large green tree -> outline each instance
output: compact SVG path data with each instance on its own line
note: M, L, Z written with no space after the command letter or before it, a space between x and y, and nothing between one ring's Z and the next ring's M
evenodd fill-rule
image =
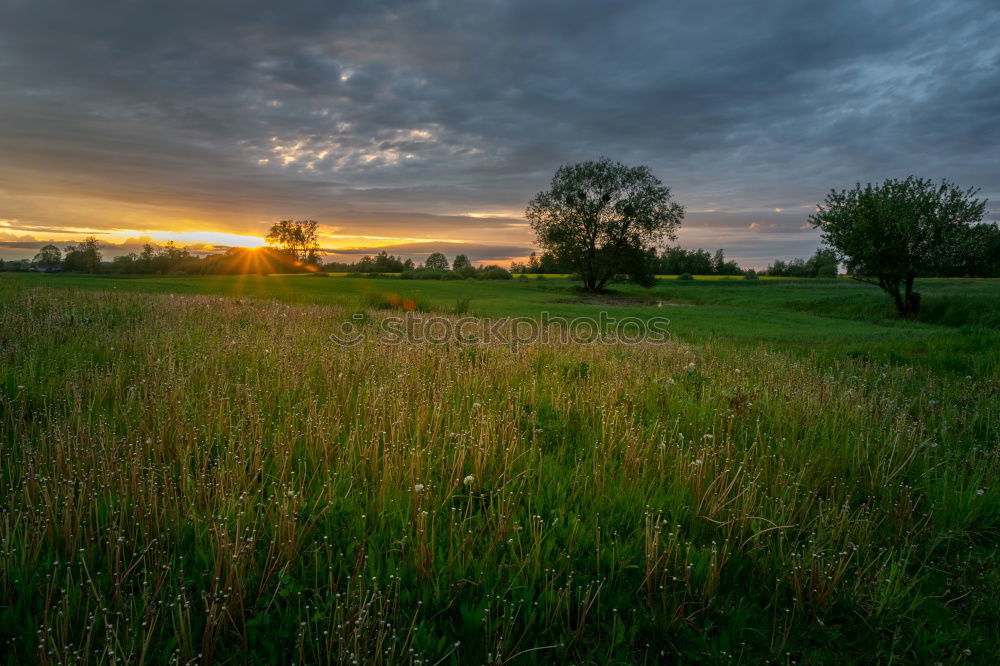
M920 296L914 289L914 281L919 275L937 274L958 260L956 249L969 247L967 241L974 226L984 218L986 199L976 199L977 189L962 189L947 181L937 182L912 176L904 180L890 179L878 184L857 185L851 190L831 191L809 221L822 231L823 239L845 263L849 274L856 279L879 286L891 296L899 315L910 318L918 313Z
M603 157L599 160L561 166L555 173L549 190L539 193L527 205L526 216L537 236L537 242L552 254L557 261L570 267L579 274L587 291L598 291L618 275L626 275L642 285L654 282L646 250L668 239L674 239L685 209L673 200L669 189L644 166L630 167Z

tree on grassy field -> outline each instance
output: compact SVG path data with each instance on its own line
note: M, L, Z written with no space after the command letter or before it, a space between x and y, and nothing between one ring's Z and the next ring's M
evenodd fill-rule
M434 252L428 256L424 263L425 268L433 270L441 270L446 271L450 267L447 259L441 252Z
M102 256L98 242L95 236L89 236L77 245L70 245L65 248L65 254L62 261L64 270L70 271L95 273L99 271Z
M318 264L320 260L317 230L318 222L314 220L281 220L273 225L265 239L268 244L278 247L300 262L310 265Z
M539 245L552 253L556 260L569 266L580 275L587 291L598 291L619 275L626 275L640 284L652 284L653 278L646 250L667 238L674 239L685 210L672 199L670 191L645 166L631 167L603 158L599 160L561 166L555 173L549 190L539 193L527 205L526 216L536 234Z
M967 240L973 225L981 221L985 211L986 199L975 199L978 189L963 190L946 180L937 184L928 179L910 176L904 180L889 179L878 185L857 185L851 190L831 191L809 221L822 231L823 239L847 265L848 272L856 279L879 286L892 297L899 316L914 317L919 310L919 295L913 288L915 278L954 262L957 248L969 249Z
M51 243L41 248L33 259L32 263L38 267L43 267L46 269L57 268L61 265L62 259L62 254L59 248Z

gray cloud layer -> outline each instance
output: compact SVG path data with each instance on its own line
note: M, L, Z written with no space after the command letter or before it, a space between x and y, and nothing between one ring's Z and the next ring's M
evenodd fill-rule
M809 210L832 187L914 173L980 187L992 199L1000 198L1000 128L1000 10L994 0L881 2L789 0L747 3L562 1L308 2L103 2L0 0L0 218L43 227L79 226L55 200L69 196L130 206L130 218L87 222L130 229L143 214L219 220L226 230L258 234L267 219L311 216L351 234L443 237L510 248L530 246L530 233L509 219L460 217L469 211L516 215L562 163L601 156L650 165L694 213L680 239L686 244L724 245L731 254L749 261L811 251L817 235L800 228Z

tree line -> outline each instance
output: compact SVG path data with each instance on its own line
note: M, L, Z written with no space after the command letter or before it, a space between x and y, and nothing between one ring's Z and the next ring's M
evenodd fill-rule
M389 274L398 274L401 279L428 279L443 280L466 279L511 279L512 275L509 271L497 265L475 266L465 254L458 254L451 263L443 253L437 252L430 253L423 263L419 264L408 258L393 256L384 250L376 255L367 255L352 263L338 262L325 263L323 267L326 272L343 272L349 275L374 276Z
M306 270L302 263L285 251L271 248L229 248L225 252L199 256L171 241L161 246L145 244L141 252L119 255L106 262L99 242L93 235L78 243L67 246L64 250L53 244L43 246L32 260L6 261L0 260L0 270L19 271L102 273L129 275L145 274L154 275L190 275L295 272Z
M655 247L647 248L644 260L648 265L648 270L654 274L665 275L677 275L687 273L694 275L719 275L740 276L746 271L735 261L726 259L724 249L718 249L714 254L701 248L690 250L675 245L659 251ZM511 273L532 274L549 274L572 273L576 270L571 263L560 262L551 252L537 253L533 251L526 262L511 262L510 269Z
M107 268L120 273L259 273L332 270L361 275L396 273L407 279L509 279L512 273L569 273L582 282L584 291L598 292L614 281L628 280L647 287L655 283L657 274L756 275L727 260L721 248L716 253L672 247L657 251L667 240L674 240L686 211L646 166L633 167L603 159L558 167L549 189L534 196L524 211L543 253L533 254L526 263L512 263L511 272L498 266L474 267L465 255L459 255L451 265L442 253L431 253L422 265L383 252L352 263L321 264L316 220L282 220L270 227L267 250L229 249L225 254L198 257L170 243L159 249L147 244L141 253L116 257ZM983 221L987 200L977 198L978 190L912 176L831 192L808 220L820 232L824 245L810 258L773 262L765 272L770 275L789 277L835 277L842 263L851 278L875 285L891 296L900 316L915 316L920 298L914 287L917 277L1000 277L1000 227ZM96 238L92 236L62 251L52 244L43 247L30 265L34 269L97 272L105 268ZM0 269L17 270L26 264L0 262Z
M62 250L52 243L42 247L32 260L0 262L0 270L15 271L37 270L134 275L184 275L315 272L317 268L315 261L300 262L300 252L282 248L230 248L224 252L199 256L169 240L162 247L146 243L141 252L121 255L104 262L100 242L93 235ZM511 262L508 269L495 265L477 267L462 253L450 262L443 253L433 252L421 263L383 251L376 254L363 256L355 262L329 262L317 267L325 272L355 274L366 276L396 274L405 279L510 279L513 274L572 274L573 268L559 263L550 252L532 253L526 262ZM737 262L726 259L724 249L718 249L714 254L701 248L690 250L677 246L657 252L655 248L648 249L648 259L655 273L661 275L712 275L741 276L753 271L739 267ZM837 277L837 258L832 250L820 248L812 258L773 262L762 274L783 277ZM303 252L308 255L319 256L307 248Z

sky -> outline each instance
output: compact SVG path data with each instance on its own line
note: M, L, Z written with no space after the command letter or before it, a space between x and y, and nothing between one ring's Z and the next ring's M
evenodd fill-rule
M148 240L215 249L259 244L271 223L286 218L318 220L328 259L349 260L381 249L422 260L430 251L469 255L474 261L504 263L537 249L523 213L529 199L547 186L558 165L607 156L623 163L648 165L688 210L676 243L725 251L749 268L813 252L821 240L806 219L830 189L913 174L980 188L998 219L1000 191L1000 5L995 1L768 0L755 2L556 0L357 1L326 0L156 1L0 0L0 258L31 257L44 242L66 243L94 233L111 255L135 250Z

